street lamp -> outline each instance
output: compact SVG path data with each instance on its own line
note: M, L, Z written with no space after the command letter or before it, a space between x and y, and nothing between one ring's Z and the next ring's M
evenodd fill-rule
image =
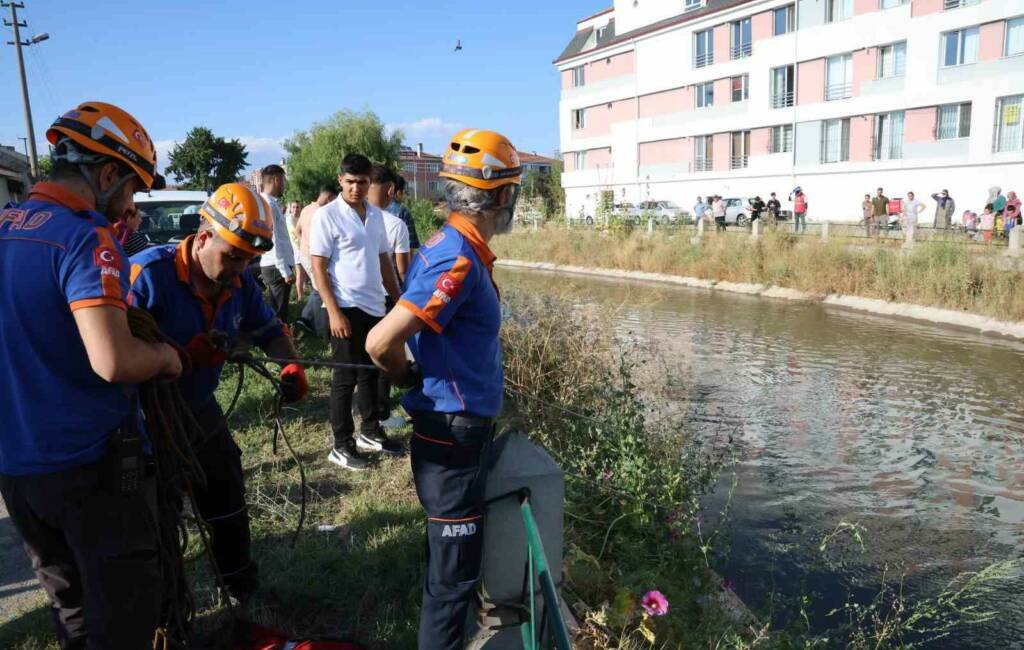
M23 104L27 129L30 170L31 177L35 181L38 177L38 163L34 130L22 51L22 47L27 47L49 39L48 33L42 33L22 42L20 35L20 27L27 27L27 23L18 21L17 9L24 8L24 4L14 1L7 2L0 0L0 7L10 8L11 21L4 20L4 25L13 28L14 41L8 41L8 45L14 45L16 52L16 58L20 76Z

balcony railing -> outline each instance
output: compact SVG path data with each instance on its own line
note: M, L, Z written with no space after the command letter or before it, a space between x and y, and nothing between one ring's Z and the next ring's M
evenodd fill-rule
M733 155L730 159L730 169L742 169L747 168L748 164L748 155Z
M713 167L713 162L712 158L708 157L701 157L699 156L695 158L694 165L694 172L701 172L712 171Z
M845 99L852 97L852 83L828 84L825 89L825 101L831 101Z
M695 67L698 68L705 67L713 64L714 60L714 56L713 52L709 52L704 54L697 54L695 57Z
M748 42L731 46L731 59L738 59L751 56L752 52L752 44Z
M944 0L943 7L944 10L949 10L978 4L981 0Z
M780 93L776 93L771 96L771 108L775 108L790 107L794 105L794 94L791 90L790 92Z

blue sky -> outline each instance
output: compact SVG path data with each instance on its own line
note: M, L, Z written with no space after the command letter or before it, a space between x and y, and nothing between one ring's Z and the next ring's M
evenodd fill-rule
M518 3L442 0L368 2L347 0L293 0L286 2L223 0L90 0L24 0L27 7L18 14L29 22L27 36L47 31L52 39L24 50L37 137L42 155L45 129L54 117L85 99L111 101L131 111L147 128L161 150L160 166L166 164L166 149L195 125L207 126L220 136L241 138L250 149L250 164L261 165L280 157L279 141L342 108L374 110L385 123L403 128L408 145L423 142L427 151L438 152L454 129L467 126L504 131L521 150L548 155L558 146L558 75L551 63L573 35L576 20L610 5L612 0L528 0ZM0 143L21 148L25 130L13 47L0 45ZM464 50L454 54L455 39L461 39ZM10 28L3 28L3 41L11 39Z

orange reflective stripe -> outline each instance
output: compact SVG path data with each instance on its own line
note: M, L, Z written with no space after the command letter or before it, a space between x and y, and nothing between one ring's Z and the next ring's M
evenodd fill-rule
M454 446L454 443L450 441L445 441L433 438L426 436L414 431L413 434L414 436L432 443L439 444L447 446Z
M408 310L416 316L435 332L435 333L440 334L443 328L430 316L422 309L406 299L400 299L398 304Z
M134 285L134 284L138 277L141 273L143 269L141 265L132 263L130 273L130 285Z
M123 300L107 297L102 298L86 299L71 302L69 306L72 312L79 309L103 306L113 306L126 311L127 308Z
M450 518L428 517L428 521L434 521L451 523L466 522L477 520L482 518L482 515L473 516L464 518Z

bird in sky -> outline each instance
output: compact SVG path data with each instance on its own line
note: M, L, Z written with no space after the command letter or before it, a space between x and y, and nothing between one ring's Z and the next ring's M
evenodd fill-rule
M460 51L463 49L461 43L461 39L457 39L457 43L454 50L456 52Z

